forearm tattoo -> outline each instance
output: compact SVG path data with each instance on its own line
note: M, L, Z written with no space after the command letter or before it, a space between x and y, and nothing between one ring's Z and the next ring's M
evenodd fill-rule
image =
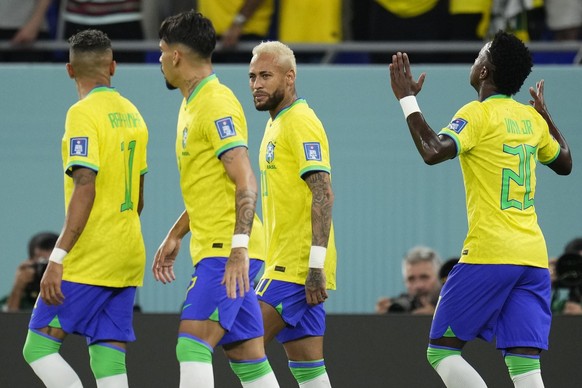
M308 290L313 291L318 289L323 285L325 284L325 279L324 274L322 269L318 269L310 268L306 280L305 285Z
M312 193L312 206L311 210L312 222L312 245L318 246L327 247L332 219L332 209L334 197L331 185L329 173L323 172L314 172L306 177L305 180Z
M250 190L237 190L236 195L236 220L234 234L245 234L250 235L252 228L253 221L256 207L256 203L258 194Z

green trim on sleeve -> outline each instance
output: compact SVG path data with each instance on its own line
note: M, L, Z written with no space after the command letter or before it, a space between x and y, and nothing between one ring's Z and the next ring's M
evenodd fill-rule
M245 141L240 140L238 141L232 142L227 144L220 148L215 152L215 154L219 159L223 153L231 149L239 147L243 147L248 148L248 147Z
M140 175L144 175L148 173L149 172L148 168L146 168L140 171Z
M329 168L319 165L313 165L305 168L300 171L300 177L303 177L306 173L316 171L327 172L325 173L331 174L331 170Z
M91 163L82 162L78 161L73 161L67 165L65 169L65 173L70 176L72 173L72 167L75 166L84 167L88 168L97 172L99 171L99 167Z
M547 165L552 163L553 162L557 159L561 152L561 146L559 146L557 151L556 153L550 160L542 162L540 161L543 165Z
M438 135L444 135L449 137L455 142L456 148L456 153L455 157L459 155L461 151L461 144L459 139L457 135L454 131L449 130L445 128L438 133Z

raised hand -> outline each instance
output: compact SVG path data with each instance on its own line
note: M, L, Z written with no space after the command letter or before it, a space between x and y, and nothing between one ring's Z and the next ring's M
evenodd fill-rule
M410 67L410 62L407 54L399 52L392 56L392 63L389 65L391 84L394 95L399 100L404 97L418 94L422 88L426 75L425 73L422 73L416 82L413 78Z

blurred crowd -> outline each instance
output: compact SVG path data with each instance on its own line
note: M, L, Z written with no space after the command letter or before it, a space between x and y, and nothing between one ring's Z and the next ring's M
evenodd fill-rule
M0 62L63 62L67 57L49 48L30 50L30 45L36 41L65 40L75 32L88 28L96 28L106 32L113 41L157 40L157 27L162 19L171 14L194 8L212 20L220 39L214 62L248 62L248 56L234 49L240 41L279 40L288 44L308 43L331 44L349 41L365 42L424 41L483 41L500 29L513 32L525 41L580 41L582 26L582 0L327 0L323 1L301 0L65 0L3 0L0 4L0 44ZM454 54L423 52L416 57L416 62L472 62L475 55L471 53ZM117 50L118 62L157 62L157 53L150 50ZM349 55L338 58L339 62L387 63L386 53L362 55ZM318 62L322 55L298 53L298 62Z

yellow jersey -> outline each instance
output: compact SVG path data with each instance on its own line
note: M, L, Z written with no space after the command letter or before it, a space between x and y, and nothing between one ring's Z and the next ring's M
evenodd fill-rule
M62 157L65 174L65 209L67 209L74 187L71 175L73 167L87 167L97 172L95 184L96 195L90 215L84 230L64 261L63 280L86 284L111 287L142 286L146 257L138 209L140 186L140 176L147 172L146 151L148 136L146 124L136 107L111 87L97 87L68 110L62 142Z
M374 0L379 4L390 12L400 17L404 18L408 18L415 17L428 12L434 8L440 0Z
M182 102L180 109L177 128L176 151L182 195L189 218L191 235L190 250L194 266L205 257L229 257L236 219L235 204L235 196L236 186L229 177L220 158L222 154L236 147L247 147L247 124L242 107L230 89L220 83L216 75L212 74L201 82L187 99ZM264 260L264 234L261 223L255 213L248 251L250 258Z
M447 135L455 141L465 184L468 221L468 233L465 240L460 261L465 263L482 264L512 264L548 268L548 258L546 244L537 220L534 204L536 184L536 162L551 163L559 155L560 146L550 133L546 122L533 107L519 103L508 96L495 95L482 102L474 101L461 108L447 127L441 130L440 134Z
M283 0L280 2L279 33L279 40L285 43L337 43L342 41L342 0L327 0L323 1L305 0Z
M230 0L226 1L218 0L198 0L198 11L206 17L211 20L216 32L219 36L224 34L232 24L233 20L244 4L245 0ZM250 18L243 24L242 34L246 34L263 36L267 36L270 28L272 15L274 10L274 0L263 0Z
M286 281L304 285L308 270L309 255L312 242L312 232L311 215L312 193L302 176L311 171L323 171L331 174L329 147L325 131L320 121L304 99L298 99L293 104L279 112L274 120L269 119L265 131L260 150L259 161L261 176L261 190L263 217L266 236L267 256L264 278ZM335 246L333 224L329 238L325 263L325 271L328 289L336 289L336 266L337 256Z

